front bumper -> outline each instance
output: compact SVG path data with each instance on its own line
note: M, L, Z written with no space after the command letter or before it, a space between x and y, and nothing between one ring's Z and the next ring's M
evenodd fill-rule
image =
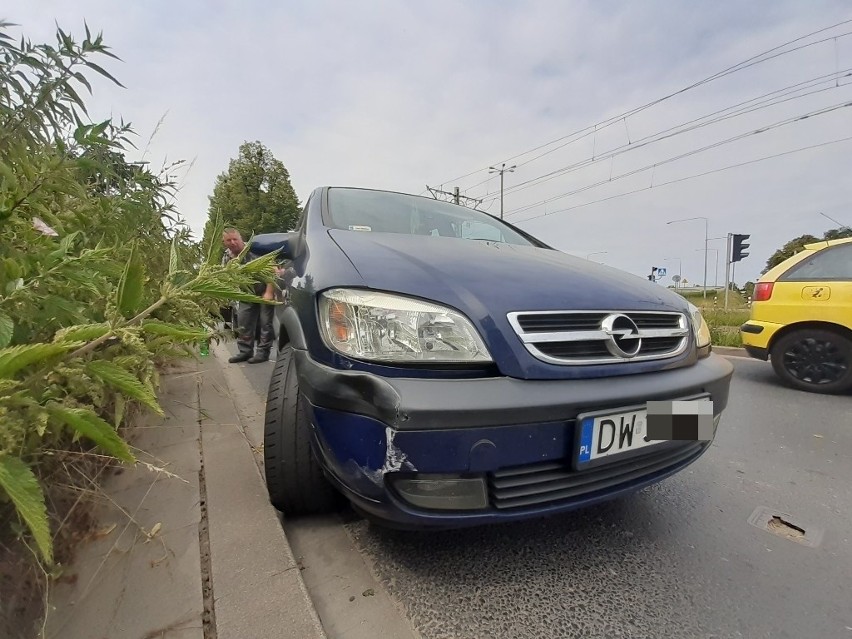
M305 351L295 351L301 392L306 399L314 432L313 448L330 478L358 509L372 518L403 527L452 527L518 519L576 509L625 494L656 482L690 464L705 452L711 442L670 442L649 447L646 452L589 470L575 471L572 461L576 453L575 417L584 412L641 405L650 400L667 400L707 393L712 399L717 419L727 404L732 365L715 354L686 368L640 375L586 380L531 381L503 377L471 380L384 378L367 373L335 370L313 361ZM476 510L452 511L418 508L403 500L393 486L393 479L422 476L482 477L488 484L488 507Z

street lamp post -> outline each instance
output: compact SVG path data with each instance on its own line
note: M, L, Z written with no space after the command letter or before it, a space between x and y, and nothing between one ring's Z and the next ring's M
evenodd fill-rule
M719 253L718 249L712 248L706 249L715 253L715 269L714 284L714 288L718 288L718 279L719 257ZM696 249L696 251L702 251L702 249Z
M499 173L500 177L500 219L503 220L504 205L503 207L504 175L505 172L513 172L516 167L516 165L507 168L506 163L502 163L501 168L489 167L489 173Z
M675 223L697 220L704 220L705 226L705 237L704 260L704 273L703 296L706 301L707 293L707 274L709 231L709 221L707 217L701 216L696 217L668 221L667 225Z

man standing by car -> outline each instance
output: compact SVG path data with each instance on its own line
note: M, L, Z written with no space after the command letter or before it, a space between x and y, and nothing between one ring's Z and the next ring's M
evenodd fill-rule
M237 342L239 353L229 359L230 363L247 362L251 364L268 361L274 340L273 316L274 312L274 305L239 301L237 316L238 334ZM239 231L233 228L226 228L223 233L223 244L232 256L238 256L245 247L245 243ZM274 287L272 283L257 282L254 286L254 293L266 300L272 301L274 297ZM249 251L242 257L245 264L260 256Z

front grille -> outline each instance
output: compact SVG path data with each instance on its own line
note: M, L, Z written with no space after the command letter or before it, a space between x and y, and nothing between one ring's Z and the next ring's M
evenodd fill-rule
M611 356L603 342L590 342L564 342L542 343L537 345L537 349L546 355L556 358L605 358Z
M499 510L514 509L569 500L581 495L585 496L642 478L647 475L664 471L695 458L705 447L707 442L691 442L682 446L668 447L664 450L586 470L576 471L566 464L558 462L534 464L495 471L488 475L490 505Z
M596 330L606 313L548 313L546 314L518 314L518 323L526 333L540 332Z
M674 312L562 311L509 312L508 319L529 352L538 359L559 365L600 364L659 359L677 356L685 351L689 342L689 326L686 314Z
M650 342L643 347L643 352L652 353L666 353L676 349L683 338L673 337L671 338L658 338Z

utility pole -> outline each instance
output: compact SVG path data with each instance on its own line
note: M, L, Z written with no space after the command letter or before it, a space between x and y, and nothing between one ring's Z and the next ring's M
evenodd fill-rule
M478 205L482 204L483 200L460 195L459 187L454 187L453 192L444 191L440 189L434 188L426 185L427 190L429 191L434 199L439 199L439 195L448 197L450 198L453 203L461 205L461 200L465 201L465 206L468 206L468 201L473 205L469 207L475 209Z
M489 173L500 173L500 219L503 220L504 208L504 202L503 198L504 190L504 173L509 172L513 172L516 167L516 165L507 168L506 163L502 163L501 168L489 167Z

